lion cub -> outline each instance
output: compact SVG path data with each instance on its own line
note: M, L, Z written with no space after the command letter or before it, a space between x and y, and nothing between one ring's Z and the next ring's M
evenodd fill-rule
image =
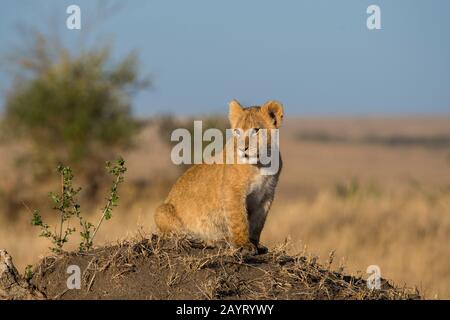
M247 137L244 144L237 143L237 135L250 133L259 135L259 129L276 129L280 127L283 117L283 108L281 104L275 101L270 101L261 106L244 108L234 99L229 105L229 118L233 133L240 132L233 136L236 156L240 158L241 163L225 164L198 164L191 167L177 180L164 203L157 208L154 217L158 229L163 233L186 233L200 238L206 241L224 240L238 247L242 247L255 252L263 253L268 250L259 244L260 237L267 215L272 203L281 168L281 155L279 159L279 165L276 172L270 175L261 174L264 167L258 159L258 150L249 146ZM267 146L270 150L270 130L268 130ZM250 157L255 157L256 161L249 163ZM222 154L225 158L226 147Z

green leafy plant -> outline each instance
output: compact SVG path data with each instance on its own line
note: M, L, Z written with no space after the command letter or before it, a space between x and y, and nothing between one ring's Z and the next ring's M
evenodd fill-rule
M59 163L69 163L85 181L87 188L95 189L92 185L101 183L104 177L98 165L103 163L121 150L133 146L133 138L140 130L140 121L135 118L132 112L132 96L152 85L146 76L142 77L137 52L131 52L123 57L113 57L113 47L109 45L99 45L74 52L61 44L55 43L38 31L30 43L24 43L24 49L19 52L12 52L9 64L17 81L6 92L3 114L0 125L0 135L5 142L21 139L30 145L25 154L21 156L21 166L26 165L32 168L33 175L40 181Z
M114 164L107 162L107 171L114 177L114 181L111 187L107 202L102 211L102 214L97 224L95 225L85 219L81 214L81 207L76 198L81 188L73 188L73 180L74 176L72 171L69 167L59 166L58 171L61 176L61 194L56 194L51 192L49 195L54 205L53 208L60 217L60 222L55 231L51 230L49 225L43 222L42 216L38 210L33 211L32 225L40 227L41 231L40 236L47 238L51 241L53 246L49 249L55 253L62 253L64 244L69 241L69 236L76 231L76 227L70 227L70 222L71 218L77 218L81 228L80 234L81 240L79 246L79 251L85 251L91 249L93 245L93 241L103 221L111 219L113 210L118 204L119 197L118 194L118 187L124 180L124 175L126 171L125 162L122 158L118 158Z
M79 214L79 219L82 230L80 233L82 240L80 244L80 251L88 250L88 249L92 248L93 241L100 227L104 220L108 220L112 218L112 214L113 210L118 204L119 197L118 194L118 188L120 184L124 181L124 175L126 171L125 162L122 158L119 158L113 166L110 162L107 162L107 167L108 171L115 179L110 189L109 197L107 198L107 202L102 211L102 215L96 226L89 222L85 220Z
M55 231L51 231L49 225L43 222L42 218L39 211L35 210L33 214L32 224L41 228L41 237L45 237L50 239L53 245L51 249L53 252L57 253L61 252L64 244L68 242L68 238L75 230L75 228L69 226L67 222L71 217L79 215L80 209L80 205L76 201L76 196L81 189L74 189L72 183L73 175L72 170L68 167L59 166L58 171L61 176L61 194L56 194L50 191L49 196L53 203L53 210L57 211L60 218L59 228L55 229ZM63 227L66 223L66 228Z
M34 273L33 272L32 265L27 265L24 272L24 277L26 281L30 281L33 277Z

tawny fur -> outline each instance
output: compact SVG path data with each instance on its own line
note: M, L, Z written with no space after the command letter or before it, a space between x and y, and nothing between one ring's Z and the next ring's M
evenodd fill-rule
M194 165L190 168L177 180L164 203L158 207L155 213L155 222L160 231L164 233L188 233L207 241L225 240L239 247L260 247L259 242L261 233L274 197L276 187L281 170L281 156L279 171L273 175L261 175L261 165L255 164L204 164ZM280 127L283 116L283 108L281 104L275 101L270 101L260 107L242 108L238 102L234 100L230 104L229 116L231 128L239 128L246 131L252 128L269 129L275 129Z

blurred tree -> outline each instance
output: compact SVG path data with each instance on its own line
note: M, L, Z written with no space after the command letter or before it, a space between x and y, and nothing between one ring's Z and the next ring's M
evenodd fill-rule
M71 54L69 50L61 46L51 45L44 35L37 33L32 48L24 55L13 59L22 76L18 78L7 95L2 128L7 137L13 138L22 137L33 144L31 160L39 165L39 170L44 172L49 168L54 168L56 164L64 163L72 166L89 175L102 168L105 160L111 158L116 148L129 146L138 126L137 120L133 118L130 102L130 98L135 92L148 86L149 81L138 76L138 60L135 53L131 53L116 63L111 63L111 46L104 46L82 51L78 55ZM95 161L100 167L92 165Z

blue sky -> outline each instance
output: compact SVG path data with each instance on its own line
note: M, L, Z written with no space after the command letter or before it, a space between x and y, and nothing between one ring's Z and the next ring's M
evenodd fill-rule
M135 112L143 116L169 112L187 114L226 112L228 101L235 98L246 104L259 104L269 99L281 100L290 114L385 114L450 113L450 0L372 0L297 0L293 1L235 0L222 1L200 0L183 1L161 0L156 1L134 0L111 2L120 4L121 9L103 13L109 18L100 22L96 19L97 3L91 0L1 0L0 25L0 52L5 53L13 44L21 44L15 29L18 24L26 24L46 29L59 27L65 42L76 50L80 35L92 43L105 38L114 39L115 55L119 57L134 49L138 51L143 72L150 75L154 82L153 88L136 96L133 102ZM65 28L66 7L71 4L80 5L82 12L82 30L70 31ZM366 26L366 7L375 3L381 7L382 30L369 31ZM10 75L1 72L0 85L2 95L10 84Z

